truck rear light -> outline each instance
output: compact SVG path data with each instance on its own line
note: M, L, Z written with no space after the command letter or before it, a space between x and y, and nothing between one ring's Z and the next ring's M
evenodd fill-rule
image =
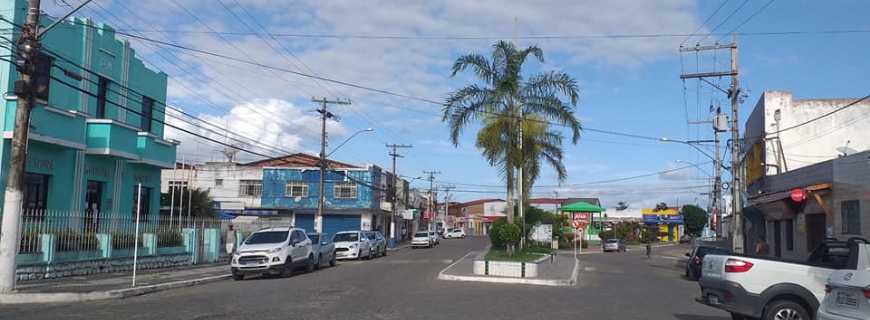
M865 298L870 299L870 287L866 287L863 289L863 293L865 297Z
M747 261L736 259L728 259L725 264L725 273L740 273L749 271L753 267L752 263Z

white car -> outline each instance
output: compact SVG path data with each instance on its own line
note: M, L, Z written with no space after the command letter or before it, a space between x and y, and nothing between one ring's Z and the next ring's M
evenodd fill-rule
M819 307L816 319L821 320L861 320L870 319L870 268L865 268L862 270L840 270L836 271L829 276L827 285L825 288L826 295Z
M416 248L421 247L431 248L434 244L429 233L425 231L415 232L411 242L412 248Z
M337 259L370 259L373 255L373 251L371 248L371 244L367 237L365 232L359 231L343 231L335 234L333 240Z
M246 274L278 274L282 276L290 275L298 267L305 266L307 272L313 271L315 263L311 241L306 235L303 229L288 227L276 227L263 229L253 233L242 243L237 251L233 253L231 264L231 272L234 280L242 280Z
M460 229L450 229L449 231L445 233L445 238L447 239L464 238L465 234L464 230Z
M767 320L790 319L812 319L812 315L816 313L826 295L825 284L829 276L839 271L856 272L870 268L870 245L863 239L852 238L847 241L826 240L812 252L807 260L803 262L755 256L707 254L702 261L702 275L699 281L701 295L696 301L732 313L732 319L758 319ZM866 300L862 293L860 298ZM863 316L858 319L869 319Z

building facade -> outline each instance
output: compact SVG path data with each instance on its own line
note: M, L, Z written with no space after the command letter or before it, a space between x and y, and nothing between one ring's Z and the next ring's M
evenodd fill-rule
M649 227L655 227L658 231L658 240L664 242L678 242L685 233L684 220L680 211L676 208L670 208L661 210L657 210L650 208L645 208L641 210L643 223Z
M160 169L174 167L176 142L165 140L163 123L167 86L167 74L147 68L127 42L116 39L114 30L107 25L95 23L88 19L74 19L62 23L47 33L42 40L47 73L40 77L48 84L47 91L38 95L31 116L24 188L24 208L28 214L40 214L46 210L87 215L84 225L96 228L105 217L134 217L139 202L144 219L159 214ZM0 180L5 183L9 167L10 143L14 130L17 99L12 93L17 76L15 65L3 60L0 64L0 82L5 88L4 103L0 113L3 142L0 147ZM25 0L0 2L0 11L17 23L23 24L25 13ZM45 26L53 21L45 16L41 21ZM10 49L2 48L3 55L11 55ZM19 32L13 29L12 38L18 38ZM142 196L138 197L138 188L141 184Z

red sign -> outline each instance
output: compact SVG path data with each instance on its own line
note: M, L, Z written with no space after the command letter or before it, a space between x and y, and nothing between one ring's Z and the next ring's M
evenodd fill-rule
M794 202L798 203L802 202L806 199L807 195L805 190L801 188L795 188L790 191L790 199Z
M428 210L423 212L423 219L430 220L434 218L434 213L432 211L428 211Z

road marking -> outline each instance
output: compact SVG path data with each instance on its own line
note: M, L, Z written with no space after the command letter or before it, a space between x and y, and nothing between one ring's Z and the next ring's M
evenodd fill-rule
M598 270L594 267L584 267L584 271L587 272L593 272Z

